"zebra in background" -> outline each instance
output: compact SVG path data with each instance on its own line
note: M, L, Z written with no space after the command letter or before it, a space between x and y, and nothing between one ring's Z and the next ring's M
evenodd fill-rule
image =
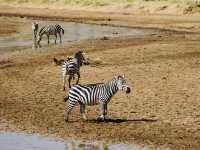
M58 34L60 39L60 43L62 43L61 34L65 35L64 34L64 29L58 24L54 24L56 25L46 25L41 28L38 34L38 38L37 43L40 47L40 42L42 39L44 35L46 35L48 40L48 44L50 43L49 38L50 35L54 35L55 37L55 45L57 41L57 34Z
M69 88L71 88L71 81L72 77L74 80L75 73L78 77L78 78L76 82L77 85L79 83L80 75L80 68L83 64L87 65L88 63L85 58L84 53L81 51L77 51L79 52L76 52L73 59L71 59L64 61L62 67L63 83L63 90L65 90L66 79L67 75L69 75L68 80Z
M126 85L126 81L124 75L118 75L113 79L103 84L94 84L82 85L78 84L73 86L69 91L69 92L68 96L64 98L65 101L69 100L69 103L65 110L65 121L68 121L70 112L71 112L75 105L79 103L80 105L80 111L81 115L84 120L87 120L87 118L85 114L85 109L86 105L95 105L99 103L100 103L101 107L101 116L99 117L101 120L105 120L108 119L107 114L107 105L110 101L112 97L117 91L121 90L127 93L130 93L130 88Z

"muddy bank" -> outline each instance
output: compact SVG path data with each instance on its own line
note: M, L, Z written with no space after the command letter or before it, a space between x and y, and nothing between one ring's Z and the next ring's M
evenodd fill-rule
M84 23L90 23L108 25L132 27L160 28L161 29L169 29L181 31L187 31L196 33L197 31L199 34L200 28L199 24L200 20L199 18L200 18L198 14L192 15L166 15L150 14L152 15L145 14L123 13L124 12L118 13L112 13L101 11L74 10L58 9L33 8L22 8L8 7L2 6L0 10L0 16L3 16L14 17L12 16L24 18L25 17L36 19L52 20Z
M31 133L38 133L48 135L53 135L64 139L78 137L86 140L91 139L100 140L104 139L108 141L133 143L136 142L154 146L152 149L159 147L163 149L169 148L174 149L199 149L200 133L200 121L199 100L200 94L199 82L200 74L199 49L200 45L199 41L200 37L198 34L169 32L163 35L152 35L141 38L117 38L105 40L99 39L82 41L70 45L66 44L49 47L45 47L37 51L31 50L31 48L20 48L21 52L13 54L8 64L0 64L0 119L1 117L0 130L13 131L19 131ZM63 119L63 111L66 105L63 101L63 97L67 94L62 89L61 68L53 64L52 60L54 57L63 58L69 55L73 55L77 49L84 49L91 60L99 60L100 63L89 66L83 66L81 69L81 83L88 83L103 82L113 78L114 74L125 73L129 84L134 90L128 98L120 92L115 96L109 105L109 115L114 121L106 123L99 123L95 121L99 114L99 106L87 107L87 112L90 122L82 122L80 119L79 109L77 106L71 116L71 122L65 123ZM107 18L107 14L101 13L88 14L83 12L84 19L79 21L102 23L108 23L121 25L154 27L169 28L195 32L199 31L198 24L199 18L189 18L185 16L178 17L174 16L140 16L116 14L110 14L112 20L100 20ZM80 13L69 12L70 18L81 19ZM47 16L55 15L55 11L45 10ZM27 13L43 13L37 9L31 12L26 9Z
M20 53L12 60L16 60L10 66L1 68L0 77L1 88L0 92L1 98L0 104L2 125L7 119L11 125L1 127L1 130L14 130L51 135L64 138L64 139L78 137L82 139L91 139L100 140L104 139L108 141L121 142L135 142L159 146L169 147L173 149L198 149L199 145L199 109L198 97L200 92L198 87L199 69L199 57L198 53L199 41L199 36L189 35L175 35L156 36L152 36L139 39L135 38L129 39L89 40L70 45L65 45L47 49L44 53L32 51L28 53ZM90 122L81 122L78 107L74 110L70 118L71 122L65 123L63 119L63 111L66 104L62 101L66 93L62 91L62 84L60 68L54 65L52 61L53 57L61 58L64 56L71 55L79 48L85 49L90 59L100 59L102 63L91 66L85 66L81 68L82 77L80 83L88 83L103 82L112 78L116 74L122 72L126 74L128 80L128 84L132 87L133 91L129 97L120 93L115 96L109 105L109 116L115 121L106 123L100 123L93 121L99 116L99 106L87 107L87 112Z

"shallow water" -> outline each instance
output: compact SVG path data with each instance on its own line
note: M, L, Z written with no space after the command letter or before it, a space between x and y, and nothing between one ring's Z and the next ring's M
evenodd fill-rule
M139 147L135 145L120 144L115 144L109 143L109 144L101 142L91 141L80 141L70 140L68 141L51 139L42 137L35 135L30 135L11 133L0 133L0 149L3 150L140 150L140 148Z
M64 28L65 32L65 33L62 38L63 39L63 43L70 43L83 40L90 39L95 39L105 37L111 38L112 37L120 37L131 36L140 37L153 34L159 34L159 30L147 29L134 28L118 27L114 27L102 25L87 24L81 23L68 22L56 21L48 21L34 20L34 21L39 23L39 27L42 27L43 25L50 24L59 24ZM0 17L0 23L16 24L19 30L16 34L14 34L7 36L0 37L0 50L4 50L2 49L4 48L19 46L26 46L30 45L30 47L32 46L33 42L32 35L31 24L33 20L13 17ZM44 39L42 39L41 44L42 46L47 45L47 40L45 36L44 35ZM50 43L54 45L54 36L49 37L51 38ZM59 38L58 36L57 43L59 43Z

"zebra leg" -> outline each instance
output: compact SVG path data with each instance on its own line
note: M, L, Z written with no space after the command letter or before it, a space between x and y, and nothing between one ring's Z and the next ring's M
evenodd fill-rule
M107 104L101 103L101 116L97 119L99 119L104 121L109 119L107 115Z
M73 76L71 75L70 74L68 80L69 88L71 88L71 80Z
M55 45L57 41L57 34L55 34Z
M73 75L73 80L75 80L75 75Z
M62 33L59 33L60 43L62 43L61 34Z
M33 34L34 40L35 42L36 40L36 34L37 34L35 30L34 31L34 36Z
M63 75L63 91L65 91L66 78L65 72Z
M81 116L83 120L87 120L87 118L85 112L85 104L82 104L81 102L80 106L80 110Z
M76 104L76 102L71 103L73 102L69 102L69 105L65 108L64 117L64 118L67 123L69 119L69 115L73 109Z
M48 43L49 44L50 43L49 39L49 35L47 35Z
M77 74L78 76L78 80L77 78L76 84L80 83L79 82L80 76L80 72L78 72Z

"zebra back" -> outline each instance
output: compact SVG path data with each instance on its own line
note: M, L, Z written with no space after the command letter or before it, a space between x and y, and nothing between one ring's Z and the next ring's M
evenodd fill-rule
M99 102L108 103L113 95L118 91L117 84L116 80L111 80L105 83L101 83L91 84L81 85L79 84L75 85L70 89L69 94L69 100L75 101L73 100L76 99L78 103L80 101L81 103L89 105L94 105L98 103Z

